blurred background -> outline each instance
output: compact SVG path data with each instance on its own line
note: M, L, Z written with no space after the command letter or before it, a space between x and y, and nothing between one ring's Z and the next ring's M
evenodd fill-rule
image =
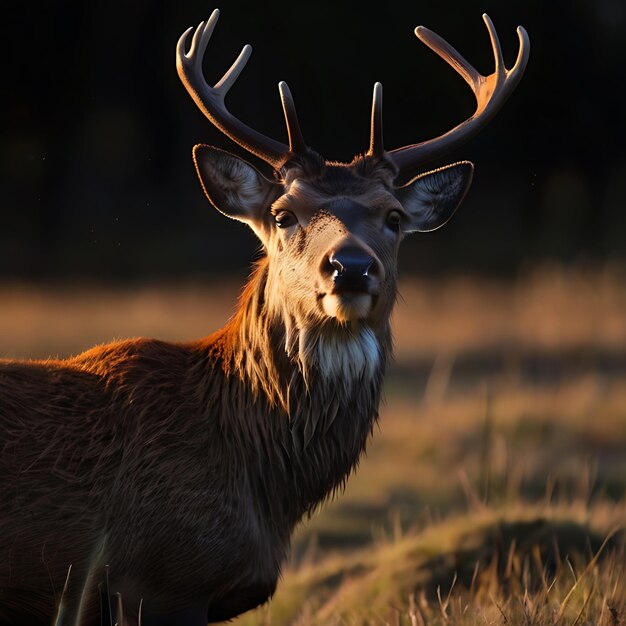
M400 253L400 297L394 316L396 358L388 374L379 431L346 492L299 531L291 564L271 606L245 618L245 624L329 624L329 615L351 615L352 624L368 623L374 608L382 623L399 624L419 609L429 624L448 623L448 608L432 594L437 587L457 589L500 624L517 589L524 612L533 575L523 546L556 563L562 579L546 602L546 623L552 623L555 592L564 602L561 616L579 624L583 610L594 614L589 624L618 624L626 612L623 551L594 575L596 593L570 594L570 567L579 572L611 527L625 525L626 453L626 183L625 128L626 4L621 0L385 2L374 8L364 2L264 2L221 0L221 19L208 48L204 66L207 79L215 84L246 42L254 47L253 57L229 95L229 109L253 128L286 142L277 82L287 80L295 97L305 140L328 159L347 160L367 148L372 84L384 83L385 140L390 149L437 136L474 113L472 94L460 77L412 35L420 23L446 37L481 73L491 73L492 54L481 14L486 11L494 20L509 67L517 55L516 25L524 24L531 38L531 60L519 88L480 136L438 164L470 158L477 165L472 189L454 219L440 231L407 238ZM179 34L208 16L215 6L199 0L36 1L3 7L1 60L4 85L0 150L0 357L67 356L116 337L150 336L179 341L206 335L227 321L259 246L250 230L215 211L204 198L190 156L194 143L210 143L255 161L208 124L179 82L173 60ZM506 586L500 577L497 563L508 562ZM583 555L562 568L561 555ZM387 617L392 605L401 617ZM493 573L481 583L482 569Z
M517 51L516 25L523 24L531 36L532 52L525 79L497 117L479 137L447 158L447 162L469 158L478 165L473 188L457 217L443 231L408 241L402 252L401 272L426 274L457 269L510 274L543 259L583 263L623 258L626 250L626 213L623 209L626 174L623 71L626 55L626 5L620 0L552 1L447 0L435 3L390 2L375 6L354 1L281 3L223 0L221 18L203 64L208 81L218 80L246 42L253 45L253 57L229 96L229 108L250 126L286 142L276 83L287 80L294 94L306 140L327 158L346 161L367 147L372 85L383 82L386 144L391 149L441 134L473 113L473 96L460 77L414 37L413 27L423 23L449 40L484 74L492 70L491 48L481 14L488 11L499 32L507 64L513 65ZM256 247L252 234L218 215L203 198L191 160L191 146L201 141L243 154L205 120L179 82L174 65L174 48L180 33L209 15L214 6L203 1L36 1L7 5L3 10L3 130L0 142L1 183L0 277L116 281L205 276L245 270Z

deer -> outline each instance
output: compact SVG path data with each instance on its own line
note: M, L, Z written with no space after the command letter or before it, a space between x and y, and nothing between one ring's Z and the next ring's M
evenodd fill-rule
M392 352L390 318L396 297L398 248L407 233L435 231L450 219L470 188L474 165L465 160L424 172L419 170L482 131L518 85L529 59L529 38L524 28L518 26L519 50L514 67L506 69L496 31L488 15L484 15L495 59L495 72L484 77L440 36L420 25L415 36L461 75L477 99L474 115L439 137L387 151L383 145L382 85L374 84L369 148L348 163L327 161L305 143L287 83L278 84L289 144L267 137L231 115L224 99L252 54L248 44L217 85L207 84L201 64L220 13L215 9L209 19L183 32L176 49L177 72L196 105L218 130L273 169L269 178L252 164L222 149L202 144L193 147L193 161L207 199L220 212L253 228L264 251L241 295L236 311L225 327L202 339L173 344L153 339L130 339L99 346L71 358L33 361L3 360L0 366L0 621L4 624L92 625L103 619L125 624L197 626L229 619L266 602L273 595L294 527L342 488L364 452L378 416L384 374ZM399 187L395 180L415 176Z

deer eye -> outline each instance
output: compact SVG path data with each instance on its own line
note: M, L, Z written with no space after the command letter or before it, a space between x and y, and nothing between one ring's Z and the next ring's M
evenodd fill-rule
M393 230L398 230L399 227L402 221L402 216L399 211L395 210L391 210L387 215L386 220L386 226Z
M283 210L278 213L274 216L276 224L279 228L287 228L296 224L297 223L297 219L294 214L288 211Z

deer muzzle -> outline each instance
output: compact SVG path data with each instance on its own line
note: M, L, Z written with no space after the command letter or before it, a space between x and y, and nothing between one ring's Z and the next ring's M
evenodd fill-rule
M380 280L382 273L382 267L380 262L372 252L361 246L350 244L331 250L327 255L322 267L322 272L325 276L329 289L323 298L323 308L327 315L345 321L352 319L364 319L368 317L374 306L380 290Z

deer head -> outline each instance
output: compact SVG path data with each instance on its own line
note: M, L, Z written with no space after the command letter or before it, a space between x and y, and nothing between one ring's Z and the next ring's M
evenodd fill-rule
M418 26L415 35L454 68L472 88L477 102L476 111L469 119L438 138L388 151L383 147L381 83L374 86L369 149L348 164L326 161L304 143L291 93L285 82L278 84L290 143L286 145L260 134L231 115L225 105L225 97L250 57L251 47L247 45L222 79L213 88L205 82L201 65L205 50L220 14L217 10L196 28L188 52L186 43L193 28L187 29L178 42L176 59L179 76L199 108L217 128L275 170L271 181L250 164L218 148L200 144L193 148L194 161L204 190L211 203L226 216L248 223L264 244L268 259L269 306L302 323L339 325L360 320L374 328L388 321L396 290L396 260L400 242L407 233L434 230L449 221L472 184L473 165L466 160L418 175L401 187L394 183L472 137L492 118L519 83L529 56L529 39L523 28L517 28L521 47L513 69L505 69L497 36L491 20L484 14L495 57L495 72L487 77L478 73L454 48L430 30Z

